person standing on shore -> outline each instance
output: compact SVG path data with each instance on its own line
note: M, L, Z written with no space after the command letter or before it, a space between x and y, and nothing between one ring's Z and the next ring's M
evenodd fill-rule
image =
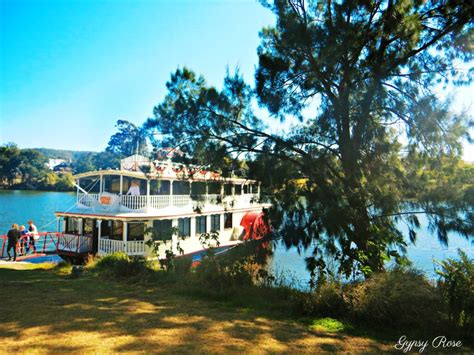
M8 240L7 249L7 253L8 257L7 261L11 261L10 249L14 248L13 249L13 253L14 257L13 256L13 261L16 261L17 254L16 251L16 247L18 240L20 237L20 233L18 229L18 225L13 223L12 228L12 229L8 231L7 236Z
M35 242L37 238L38 240L38 232L37 228L34 224L32 220L30 220L28 221L29 229L28 227L29 233L29 246L32 247L33 247L34 253L36 253L36 249Z
M21 225L19 230L20 232L20 241L21 251L20 253L24 255L28 253L29 249L29 241L28 232L25 227L24 225Z

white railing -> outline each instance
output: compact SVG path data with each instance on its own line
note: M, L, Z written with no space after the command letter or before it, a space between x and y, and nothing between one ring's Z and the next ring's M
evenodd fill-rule
M107 254L122 251L124 251L124 242L121 240L101 239L99 239L99 251L102 253Z
M207 195L207 203L210 204L215 205L220 204L223 202L223 198L221 195L217 194L211 194Z
M83 253L92 251L92 236L87 236L71 234L67 234L63 233L60 237L58 243L58 250L62 251L66 251L79 253Z
M77 203L82 205L85 206L91 207L96 203L98 202L99 198L99 194L90 194L78 193L77 196Z
M122 251L129 255L145 255L146 246L144 241L130 241L124 242L121 240L103 239L99 239L99 250L101 254L108 254Z
M121 196L120 197L120 205L121 205L130 209L141 209L146 207L147 205L147 196L139 195L141 196L123 195Z
M235 196L236 203L235 204L242 207L257 203L258 201L258 195L254 194L245 194L243 195Z
M189 195L173 195L173 206L178 207L182 207L190 205L192 203L191 199Z
M148 206L155 209L161 209L171 205L178 207L183 207L192 205L193 201L189 195L151 195L147 197L146 195L135 196L127 195L120 195L120 205L132 210L138 210L146 208ZM197 200L199 204L219 205L230 206L232 205L241 207L245 207L257 203L259 199L257 194L249 194L230 196L225 196L217 194L211 194L207 195L203 195ZM97 206L99 203L100 194L89 194L77 193L77 203L83 206L92 207Z
M127 241L126 246L126 253L129 255L143 255L145 252L145 242L143 241Z
M170 204L171 198L170 200L170 195L152 195L150 196L149 197L149 201L150 207L157 209L160 209L169 206Z

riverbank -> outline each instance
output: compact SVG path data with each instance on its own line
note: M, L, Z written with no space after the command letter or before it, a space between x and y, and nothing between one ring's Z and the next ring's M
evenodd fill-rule
M210 300L193 293L183 293L183 288L171 283L116 281L109 280L92 273L85 273L76 278L61 274L61 270L47 264L38 265L1 262L0 267L2 310L0 314L0 343L10 352L79 352L96 353L126 351L135 352L184 352L188 353L221 352L297 352L302 353L337 352L382 352L393 351L401 335L408 335L405 331L370 330L327 318L295 318L289 315L285 305L288 301L269 298L237 305L232 297L226 300ZM417 335L407 333L412 340ZM263 296L256 292L255 297Z
M0 269L2 309L0 316L0 344L10 352L110 352L125 351L158 352L297 352L346 351L353 352L379 352L393 349L390 342L339 332L324 331L324 327L313 328L305 321L286 318L274 312L231 306L223 302L215 302L179 295L173 287L130 284L103 280L91 275L85 275L75 279L60 275L42 265L34 267L16 264L14 269L4 267L8 264L4 263Z

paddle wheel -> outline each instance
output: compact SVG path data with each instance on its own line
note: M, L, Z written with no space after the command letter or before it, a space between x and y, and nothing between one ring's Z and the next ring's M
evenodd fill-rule
M261 239L267 235L271 230L269 225L265 222L264 217L264 211L258 211L256 212L250 212L244 215L242 219L240 224L244 229L245 233L242 240L257 240Z

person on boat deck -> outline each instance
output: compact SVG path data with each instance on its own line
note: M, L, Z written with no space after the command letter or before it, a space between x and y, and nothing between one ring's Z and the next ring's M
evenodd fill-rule
M24 225L22 225L19 230L20 232L20 254L25 255L25 249L27 254L29 250L29 244L28 240L29 238L27 234L28 233Z
M12 228L12 229L8 231L7 236L8 240L7 249L7 253L8 257L7 261L11 261L10 249L13 249L13 253L14 257L13 256L13 261L16 261L17 254L16 251L16 245L20 237L20 233L18 229L18 225L13 223Z
M139 182L135 180L134 179L131 183L131 185L127 193L125 194L128 195L134 196L138 196L140 195L140 191Z
M28 221L29 229L28 227L29 235L29 247L32 247L34 251L35 254L36 252L35 241L38 237L38 232L37 228L34 224L32 220L30 220Z

